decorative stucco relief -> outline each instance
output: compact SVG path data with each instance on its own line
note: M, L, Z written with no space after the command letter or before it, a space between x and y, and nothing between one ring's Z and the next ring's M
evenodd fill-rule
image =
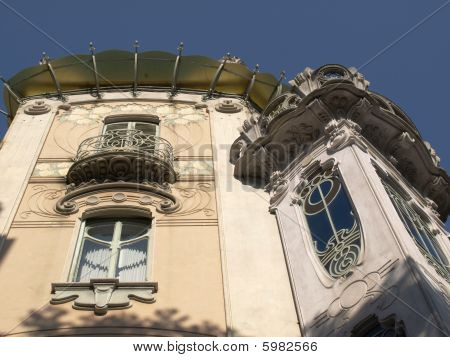
M37 218L36 216L43 218L50 218L54 219L56 218L65 219L66 217L55 212L54 207L57 201L64 195L66 188L59 185L56 187L50 187L46 185L38 185L30 186L29 190L31 191L30 195L25 195L25 203L22 204L22 209L19 213L19 217L24 220Z
M363 275L358 271L356 271L350 282L344 285L340 290L337 298L331 301L326 310L325 310L315 317L311 328L324 328L331 329L327 335L339 333L339 335L344 335L349 332L343 330L344 326L347 330L350 326L346 323L360 310L363 304L367 304L372 305L374 310L384 311L394 303L397 299L397 285L383 286L383 279L392 272L396 267L398 259L394 260L389 260L378 269L358 278L358 274Z
M214 185L209 182L178 183L172 186L149 183L138 184L129 182L107 183L99 183L94 182L72 191L68 190L61 185L45 185L37 184L30 187L30 192L25 199L18 216L22 220L34 220L40 218L67 219L73 214L87 206L119 204L126 202L146 206L151 205L159 212L168 217L178 217L182 216L190 219L205 218L214 218L216 214L214 195Z
M170 129L173 125L186 126L184 132L180 134L180 142L187 138L189 145L192 137L194 142L201 140L203 132L198 123L207 120L207 114L205 108L196 108L192 105L184 104L156 103L129 103L125 104L117 103L103 103L101 104L88 104L76 106L68 108L57 116L51 136L53 143L66 154L74 157L80 143L85 139L99 134L99 131L105 117L113 115L137 115L141 114L158 116L161 120L161 125Z
M215 209L214 194L214 187L212 183L208 182L199 182L190 186L174 185L175 190L180 197L181 203L181 209L176 212L165 214L176 217L183 216L188 216L196 214L200 214L206 217L213 217L216 213Z
M169 141L173 147L174 156L196 156L201 155L208 156L212 155L207 122L192 121L185 124L168 124L162 121L162 136Z

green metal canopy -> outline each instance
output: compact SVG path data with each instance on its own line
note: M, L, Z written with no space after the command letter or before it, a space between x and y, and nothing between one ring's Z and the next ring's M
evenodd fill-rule
M94 71L93 55L73 55L49 61L42 64L25 69L14 76L7 82L11 90L4 89L4 99L12 118L18 107L18 103L14 96L14 92L20 99L24 98L53 95L60 93L72 93L94 91L98 85L101 90L129 90L135 86L140 90L164 89L166 90L174 88L174 75L176 67L175 85L176 90L193 91L209 91L214 82L214 93L245 96L259 108L264 108L276 91L281 92L288 89L273 75L265 73L257 73L249 69L243 64L216 60L202 56L182 56L160 51L151 51L138 53L119 50L110 50L95 54L95 61L97 72Z

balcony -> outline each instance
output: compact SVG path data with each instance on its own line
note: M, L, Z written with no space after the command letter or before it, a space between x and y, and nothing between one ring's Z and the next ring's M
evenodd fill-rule
M94 180L99 183L120 181L129 182L142 182L146 181L161 184L176 182L176 175L173 165L173 149L168 141L157 136L145 134L139 130L120 129L110 131L102 135L86 139L81 143L74 159L75 163L70 168L67 175L67 183L76 187Z

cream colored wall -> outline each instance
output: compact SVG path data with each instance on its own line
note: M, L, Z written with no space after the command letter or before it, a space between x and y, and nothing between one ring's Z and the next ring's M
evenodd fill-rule
M234 166L229 162L231 144L237 138L245 120L250 118L250 112L245 108L234 114L221 113L215 110L217 100L209 103L213 141L215 155L214 160L217 191L222 252L225 276L228 318L230 334L234 336L299 336L300 332L278 228L276 218L268 212L269 196L261 189L256 189L243 184L233 177Z
M5 308L0 321L0 333L14 335L114 334L135 335L224 335L226 331L221 259L211 153L209 118L206 108L185 102L179 103L144 101L130 103L112 102L74 104L72 97L72 107L59 110L52 124L35 167L29 164L31 177L27 185L8 235L8 249L0 263L0 284L6 293L0 295L0 302ZM99 207L105 205L132 205L152 209L155 224L153 228L153 255L151 280L159 283L155 304L134 303L130 309L110 311L103 317L96 316L91 312L73 310L70 303L59 305L49 305L51 283L67 281L67 270L73 255L80 217L85 209ZM174 147L180 178L172 187L172 193L182 202L182 209L172 214L159 214L152 205L144 205L138 201L146 193L138 192L125 192L126 200L120 203L113 201L114 192L95 191L75 199L80 208L78 213L66 217L54 212L55 202L65 194L64 178L80 142L86 138L100 133L104 116L119 114L155 114L161 118L161 136L169 140ZM25 151L22 135L27 138L24 127L19 127L15 135L22 144L15 149ZM99 197L101 202L94 207L87 198L93 196ZM41 143L45 135L42 131L40 138ZM25 178L25 170L19 174Z
M51 106L51 110L47 113L40 115L33 116L24 113L23 108L19 110L4 139L2 145L0 152L0 168L1 172L0 179L0 208L0 251L4 245L11 223L27 182L40 151L45 137L52 119L57 109L58 102L48 101Z
M105 93L100 102L94 102L90 95L70 96L71 107L65 106L60 109L50 129L37 164L29 168L33 173L18 211L9 237L12 242L0 267L0 283L10 292L2 301L9 310L0 323L0 331L8 331L17 324L11 333L32 335L91 334L151 334L155 335L224 334L239 336L298 336L300 333L275 216L268 214L268 196L260 190L255 192L232 177L233 167L229 162L229 150L238 133L238 129L249 116L247 109L236 114L224 114L216 111L217 100L203 101L200 95L178 94L171 103L166 93L141 93L138 98L122 93ZM175 167L180 173L179 181L173 186L173 191L183 203L183 210L172 215L157 215L154 239L154 277L160 287L155 304L134 303L132 309L113 311L101 318L90 312L73 310L70 303L55 306L49 304L51 283L62 281L73 253L73 241L79 214L87 207L86 197L79 197L80 213L72 217L63 217L54 213L54 204L65 192L64 178L80 143L85 138L100 134L104 116L120 114L143 114L157 114L161 120L161 135L173 144L176 157ZM42 243L36 249L39 253L34 261L19 259L32 239ZM20 290L32 278L32 289L40 293L25 296ZM126 204L139 205L139 196L128 191ZM110 202L112 193L103 192L107 197ZM44 306L34 314L29 313Z

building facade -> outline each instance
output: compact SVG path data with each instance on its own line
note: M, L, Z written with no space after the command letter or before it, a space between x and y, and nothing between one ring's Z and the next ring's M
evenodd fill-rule
M0 301L4 307L0 321L0 333L9 336L118 335L127 336L441 336L449 334L449 239L442 222L447 219L450 203L449 177L439 165L439 159L429 143L423 141L411 120L391 101L368 90L368 82L353 68L331 65L305 70L287 84L271 75L248 69L240 59L228 55L218 61L198 56L185 56L159 52L139 52L110 51L54 60L44 57L40 65L23 70L4 84L11 124L0 149L1 212Z

